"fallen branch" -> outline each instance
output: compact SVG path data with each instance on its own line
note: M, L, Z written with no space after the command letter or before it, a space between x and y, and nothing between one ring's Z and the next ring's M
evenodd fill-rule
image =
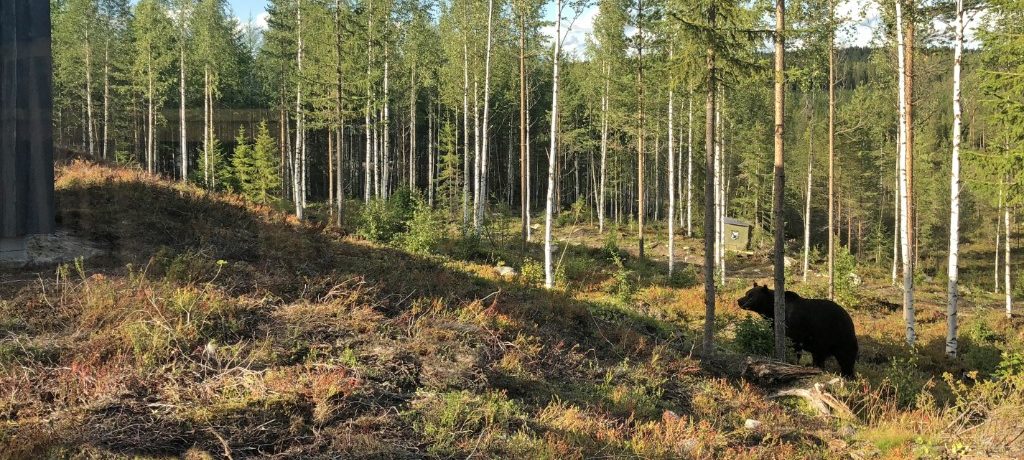
M841 384L841 379L834 379L826 383L816 383L811 387L806 389L802 388L797 388L780 391L770 396L769 399L773 399L788 396L793 396L802 398L808 401L809 405L819 414L825 416L832 416L846 420L851 420L856 419L855 414L850 410L848 406L831 394L826 391L827 386Z
M748 357L746 360L746 364L743 372L743 376L751 380L770 385L778 383L786 383L805 378L821 374L821 369L793 364L778 361L763 359L756 359Z

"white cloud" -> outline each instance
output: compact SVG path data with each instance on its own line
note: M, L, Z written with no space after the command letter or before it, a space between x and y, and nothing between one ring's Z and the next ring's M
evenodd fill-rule
M567 54L579 57L584 56L587 37L593 34L594 20L598 13L598 9L595 5L584 10L573 22L574 12L567 8L563 13L562 28L562 49ZM542 27L541 32L550 43L555 34L555 28L553 22L555 18L555 12L552 4L545 11L545 20L552 21L552 24Z

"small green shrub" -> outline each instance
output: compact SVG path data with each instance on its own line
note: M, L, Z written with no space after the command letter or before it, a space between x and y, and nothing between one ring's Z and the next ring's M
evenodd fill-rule
M771 322L758 316L749 316L740 320L736 323L735 342L738 347L745 353L767 356L771 354L774 344L774 332Z
M360 222L357 231L359 235L368 240L380 243L388 243L401 231L403 223L398 215L389 205L387 200L375 199L365 205L360 216Z
M407 229L400 237L402 246L406 251L423 254L430 253L441 239L444 229L443 223L437 213L424 203L419 202L407 224Z
M884 373L884 379L893 389L896 401L899 406L904 408L911 407L917 400L925 386L925 378L918 369L918 356L912 349L905 358L894 357L890 362Z
M543 264L530 258L525 258L520 269L519 279L522 284L530 286L539 286L544 283L545 277Z
M856 260L850 253L848 248L840 245L835 251L834 272L834 284L836 301L842 305L853 307L858 306L860 302L860 296L857 295L857 287L854 283L853 277L856 275L855 271L857 267Z
M698 272L697 268L693 265L686 264L680 268L674 270L669 284L674 287L686 289L699 285Z
M639 277L634 271L627 268L617 253L612 253L613 261L616 267L616 271L613 275L615 281L613 285L612 292L621 304L626 305L632 303L633 298L638 289L638 285Z
M499 433L510 432L515 423L523 417L523 413L516 403L502 393L492 392L480 395L463 390L434 395L429 395L413 403L413 427L428 443L427 451L432 455L444 458L458 456L463 457L468 450L482 447L474 444L474 441Z
M1001 355L1001 359L994 374L995 377L1001 379L1007 379L1016 376L1020 376L1024 375L1024 353L1004 351Z
M986 320L982 317L976 317L968 323L964 330L964 334L973 341L979 344L992 344L996 342L1001 338L998 333L991 328Z

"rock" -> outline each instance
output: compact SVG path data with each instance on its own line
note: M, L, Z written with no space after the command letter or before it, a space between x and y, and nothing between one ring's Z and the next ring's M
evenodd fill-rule
M668 424L672 424L680 422L681 417L673 411L669 410L665 410L663 414L663 423Z
M746 419L744 425L745 429L753 430L759 428L762 424L763 423L759 421L754 419Z
M495 269L498 275L504 278L510 278L515 276L518 274L514 268L507 266L497 266Z
M790 268L795 264L795 260L791 257L785 256L784 259L784 267L786 268Z
M860 286L863 282L860 276L855 273L850 273L849 275L850 281L853 286Z

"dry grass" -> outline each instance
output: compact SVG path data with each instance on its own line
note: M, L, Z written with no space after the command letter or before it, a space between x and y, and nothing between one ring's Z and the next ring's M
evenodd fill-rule
M137 171L74 163L58 172L59 217L63 227L107 246L110 256L35 273L4 271L0 299L0 458L254 457L305 458L816 458L987 455L1021 455L1021 436L1014 437L1024 393L1020 378L971 380L965 372L978 367L967 359L951 363L941 355L942 320L921 320L922 347L913 353L900 345L899 314L883 307L898 293L880 284L864 288L872 300L853 312L862 340L861 379L847 384L841 397L859 416L853 424L817 417L793 400L766 398L775 389L758 387L740 378L734 323L744 314L733 304L750 279L730 279L719 300L720 361L703 363L693 355L703 318L703 290L666 277L658 259L643 265L627 257L621 278L600 237L583 225L559 230L567 246L557 291L543 291L524 276L501 280L492 266L499 261L522 268L512 222L493 227L476 247L450 237L436 256L419 256L345 236L333 228L296 221L269 208L157 179ZM980 298L964 312L967 347L983 365L994 350L1020 349L1020 325L999 320ZM923 296L922 319L938 311L941 299ZM687 240L677 246L695 260L698 243ZM762 259L744 261L757 277ZM540 249L531 244L526 255L539 261ZM821 286L811 285L796 287L811 293ZM747 429L747 418L762 422ZM631 243L623 232L620 247Z

